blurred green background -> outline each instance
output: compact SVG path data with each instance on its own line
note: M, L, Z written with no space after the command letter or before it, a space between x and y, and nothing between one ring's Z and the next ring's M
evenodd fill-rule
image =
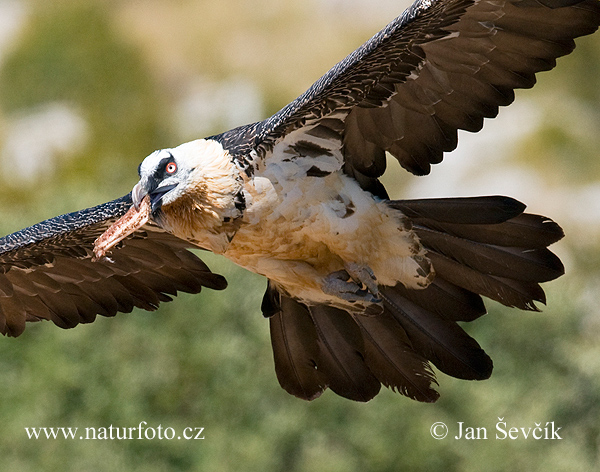
M506 193L527 202L531 211L550 215L564 226L568 236L554 248L566 263L567 276L546 285L549 303L542 313L523 313L488 302L489 315L466 327L496 362L492 379L476 384L439 375L441 398L435 405L418 404L387 390L367 404L353 403L328 392L310 404L290 396L279 387L274 373L268 328L258 309L266 281L216 257L202 257L231 283L226 292L184 296L152 313L137 311L65 331L47 323L30 326L19 339L0 338L0 469L15 471L63 470L94 471L433 471L596 470L600 464L600 313L597 294L600 278L600 34L580 40L575 54L562 59L554 72L541 74L535 90L518 92L518 101L476 135L462 134L461 146L426 178L411 177L394 166L385 181L394 196L411 197ZM126 194L137 181L136 166L150 152L266 117L303 92L320 75L400 13L408 2L387 0L221 1L91 0L34 1L0 0L0 233L5 234L55 215L93 205ZM149 428L203 427L205 440L104 440L28 439L24 427L135 427L144 420ZM532 427L554 421L562 440L495 439L498 417L510 427ZM488 429L488 440L455 440L459 423ZM443 440L432 439L429 427L439 420L448 424L451 433Z

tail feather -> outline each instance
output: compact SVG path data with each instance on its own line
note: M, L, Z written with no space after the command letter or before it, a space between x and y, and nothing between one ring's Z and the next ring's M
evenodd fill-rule
M279 293L273 284L269 284L266 297L269 301L270 327L276 374L280 384L289 393L306 400L317 398L328 387L337 394L356 401L368 401L378 393L382 384L418 401L433 402L440 396L431 385L436 384L435 376L427 360L413 349L410 341L399 323L387 311L375 316L353 315L346 311L323 305L308 306Z
M341 396L359 401L367 401L378 393L382 384L416 400L428 402L436 401L439 395L433 386L437 385L431 363L446 374L463 379L484 379L490 377L493 367L492 361L476 341L465 332L457 322L474 320L486 313L482 295L511 307L539 311L536 302L546 303L545 294L539 283L555 279L564 273L563 263L546 247L563 237L563 231L556 223L542 216L523 213L525 205L509 197L476 197L388 202L390 206L401 211L413 227L435 271L435 278L427 288L420 290L407 289L404 285L379 286L379 295L383 301L383 311L373 310L376 306L346 310L320 304L312 304L286 297L270 282L262 307L265 316L270 317L272 341L277 376L283 388L300 398L313 399L328 387Z
M544 248L560 240L565 234L558 224L548 218L538 215L524 213L506 221L495 224L467 224L447 223L425 218L416 218L412 220L417 229L422 226L461 238L487 244L510 247L533 248Z
M381 384L365 363L365 351L363 338L360 329L348 312L336 308L323 305L308 306L308 308L317 331L320 350L317 362L317 369L322 371L327 380L329 388L339 395L353 400L366 402L379 393Z
M436 271L437 276L477 294L483 295L504 305L530 311L539 311L534 301L546 304L545 293L538 283L521 281L481 273L442 255L435 253L427 253Z
M306 400L312 400L320 396L327 387L326 381L320 370L315 369L319 349L316 330L308 312L305 307L287 297L283 297L279 304L280 310L270 318L270 331L275 363L275 371L281 386L290 394Z
M412 220L422 218L440 222L459 224L495 224L503 222L520 215L526 209L524 204L512 198L503 196L485 196L481 197L466 197L431 199L401 200L389 201L390 206L401 211Z
M414 228L421 242L428 250L448 257L459 263L484 274L532 282L543 282L555 279L564 273L564 268L559 258L546 248L529 248L507 247L482 243L444 233L423 226Z
M373 373L384 386L395 390L412 399L425 402L435 402L439 397L439 393L432 388L432 384L437 384L434 373L426 359L414 350L408 337L402 327L388 312L384 312L376 316L367 316L355 315L356 322L362 328L365 347L366 364Z
M411 217L414 229L424 247L436 273L436 280L445 280L476 295L482 295L506 305L526 310L540 311L534 302L546 303L545 294L539 283L553 280L564 274L564 267L559 258L546 247L565 236L559 225L544 216L522 213L526 206L510 197L493 197L455 198L390 202L391 206L401 210ZM479 212L468 212L475 207ZM470 213L462 217L461 212Z
M381 287L381 293L385 307L390 310L395 319L402 325L416 351L422 354L438 368L443 372L454 377L469 380L480 380L488 378L491 374L493 365L491 360L475 340L464 332L465 331L454 322L445 320L431 312L401 296L393 287Z
M420 290L410 290L399 284L393 289L405 298L447 320L452 321L472 321L487 313L482 299L478 294L453 284L440 277L436 277L433 281L426 289Z

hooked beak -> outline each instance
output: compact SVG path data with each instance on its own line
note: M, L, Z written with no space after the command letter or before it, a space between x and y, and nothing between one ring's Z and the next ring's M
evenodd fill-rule
M131 193L133 204L136 210L139 211L141 202L146 195L148 193L143 188L140 182L138 182L133 188Z
M145 185L142 185L142 182L138 182L133 188L131 193L133 204L136 210L139 210L142 201L146 195L150 196L151 209L153 213L160 208L162 201L162 197L167 193L177 187L177 184L164 185L152 188L148 190Z

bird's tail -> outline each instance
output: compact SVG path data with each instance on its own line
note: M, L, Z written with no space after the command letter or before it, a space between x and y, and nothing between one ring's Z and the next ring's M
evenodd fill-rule
M539 283L558 278L564 271L561 261L546 247L563 237L562 228L546 217L523 213L525 205L506 197L462 198L394 201L388 203L410 219L432 263L436 277L425 290L410 290L400 284L394 287L380 286L384 312L374 316L361 315L325 305L309 306L287 297L270 284L263 305L264 314L270 316L272 342L278 379L285 390L301 398L313 399L328 387L341 396L365 402L377 394L382 384L420 401L434 401L439 397L433 386L436 382L430 363L446 374L463 379L485 379L491 375L492 361L474 339L464 332L457 322L473 320L486 313L481 294L505 305L528 310L538 310L534 302L545 302L545 295Z
M394 201L390 202L391 206L402 211L412 222L414 230L425 248L434 268L437 282L448 282L471 292L482 295L508 306L528 310L539 311L534 302L545 303L545 294L538 283L553 280L564 274L564 268L560 260L547 247L564 237L564 233L558 224L546 217L524 213L525 205L509 197L484 197ZM419 295L431 296L425 290Z
M539 283L555 279L565 273L561 260L546 247L562 238L564 234L560 226L548 218L523 212L526 205L507 197L486 197L391 201L391 206L402 211L412 222L414 230L425 248L436 274L434 281L424 290L409 290L401 285L381 288L384 305L402 325L415 349L420 352L439 369L449 375L465 379L485 379L491 374L492 362L479 345L458 326L457 321L471 321L486 313L480 294L508 306L525 310L540 311L534 302L546 303L545 294Z

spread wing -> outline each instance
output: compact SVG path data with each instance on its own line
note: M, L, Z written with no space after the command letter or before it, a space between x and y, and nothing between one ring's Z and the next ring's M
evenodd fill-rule
M96 315L113 316L118 312L131 312L134 307L153 310L179 292L199 293L203 286L215 289L224 289L227 283L222 276L212 273L204 263L187 249L190 245L153 225L146 225L125 240L120 249L103 260L92 262L94 240L129 209L132 203L130 194L119 199L91 208L49 219L0 239L0 333L16 337L24 331L26 321L50 320L63 329L94 321Z
M286 155L294 155L294 143L307 143L315 150L336 148L342 152L345 172L358 180L364 188L380 194L385 192L376 180L386 170L385 150L393 155L405 169L417 175L428 174L431 165L441 161L444 153L457 147L457 130L480 131L485 118L495 117L499 107L509 105L514 99L514 89L533 87L536 72L553 69L556 58L570 53L575 47L574 38L594 32L600 24L600 2L596 0L417 0L409 9L366 43L329 71L304 94L267 120L221 135L223 143L242 159L253 148L260 159L269 158L277 144L281 144Z
M457 130L480 131L485 118L495 117L499 108L514 101L514 89L533 87L537 72L554 68L556 58L573 51L574 38L594 32L600 24L599 0L418 0L406 12L328 72L305 93L269 119L221 136L221 140L250 174L263 166L301 158L307 177L319 177L331 172L336 159L341 159L344 172L356 179L364 189L384 198L387 193L378 180L386 168L386 150L406 169L416 175L428 174L432 165L441 161L444 153L457 148ZM345 397L364 402L374 396L382 383L420 401L435 401L434 378L428 362L447 374L462 379L485 379L491 374L492 362L478 344L455 322L473 320L486 312L480 294L509 306L536 311L535 302L546 300L539 283L562 275L562 264L546 247L562 237L562 230L548 219L523 213L523 207L513 201L504 217L505 202L494 199L450 199L394 204L413 219L414 227L438 273L432 285L423 291L409 291L401 285L381 288L384 312L374 317L343 316L338 309L321 305L310 306L288 298L270 283L261 308L270 321L276 372L283 389L301 398L314 399L327 387Z

